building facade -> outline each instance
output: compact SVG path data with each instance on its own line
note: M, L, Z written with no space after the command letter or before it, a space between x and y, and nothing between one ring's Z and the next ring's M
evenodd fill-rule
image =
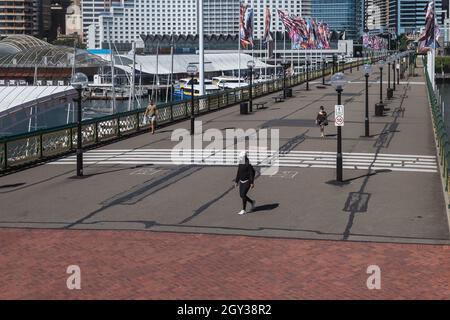
M358 39L364 31L365 18L365 1L361 0L312 0L312 17L317 20L327 22L332 30L339 32L344 35L345 39Z
M5 1L0 1L0 34L22 34L33 35L39 37L47 37L51 27L51 13L50 8L51 4L51 0L9 0Z
M365 4L365 16L364 14L365 22L365 31L383 31L388 28L389 14L389 0L366 0L364 6Z
M155 35L194 35L198 33L198 0L119 0L100 8L105 1L83 0L84 6L82 10L83 20L83 30L86 35L86 40L88 47L99 48L104 42L129 43L136 41L140 43L142 34ZM204 0L203 14L205 35L220 34L239 34L239 0ZM248 0L247 2L254 10L254 38L261 38L264 31L264 11L266 7L270 8L272 15L271 30L283 31L283 25L278 18L277 9L285 10L294 15L310 16L312 4L311 0ZM93 9L92 3L96 2L97 6Z
M9 1L0 1L0 34L8 35L9 34L33 34L34 30L33 11L33 0L13 1L7 0Z
M397 32L397 34L418 34L425 25L425 19L426 9L429 2L428 0L389 0L389 27ZM442 0L436 0L435 3L436 11L442 10Z

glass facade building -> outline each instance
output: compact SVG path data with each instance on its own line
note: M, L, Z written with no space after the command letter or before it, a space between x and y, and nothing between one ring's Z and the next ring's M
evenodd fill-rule
M345 35L346 39L357 39L362 33L364 26L364 0L312 0L312 16L314 19L328 23L333 31L341 32L341 33L345 31Z
M417 33L424 27L425 23L425 18L426 8L429 1L427 0L391 0L389 3L389 27L396 30L399 35L404 33L408 34ZM435 0L436 11L442 10L442 0Z

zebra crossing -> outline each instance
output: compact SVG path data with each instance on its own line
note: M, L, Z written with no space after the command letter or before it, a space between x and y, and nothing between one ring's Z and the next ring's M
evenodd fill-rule
M239 150L186 149L182 150L170 149L99 149L85 152L83 162L88 165L187 165L222 166L237 165ZM422 155L357 153L343 153L343 169L365 170L369 169L378 170L388 169L392 171L423 172L436 173L438 169L435 156ZM303 151L275 152L267 150L249 150L249 157L252 164L263 167L272 166L306 168L336 168L336 153L321 151ZM76 165L76 156L70 156L50 163L50 165Z

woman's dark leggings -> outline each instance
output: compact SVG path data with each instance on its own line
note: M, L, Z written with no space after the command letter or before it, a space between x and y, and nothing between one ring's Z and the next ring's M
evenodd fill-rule
M240 197L242 198L243 204L243 210L246 210L246 206L247 202L253 202L247 195L247 194L250 189L250 181L244 182L246 183L239 182L240 186Z

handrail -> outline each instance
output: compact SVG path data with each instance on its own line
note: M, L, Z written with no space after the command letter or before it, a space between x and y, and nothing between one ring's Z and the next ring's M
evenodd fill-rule
M427 64L424 63L425 76L428 96L431 109L432 113L432 119L437 147L438 151L439 162L441 166L442 174L442 179L444 180L445 190L450 198L450 144L446 127L442 113L431 82L427 68Z
M0 173L22 168L52 158L62 156L75 151L77 136L77 122L52 128L0 138ZM83 147L90 148L114 141L120 138L141 132L148 128L149 124L144 124L143 119L145 107L129 111L82 121ZM229 89L214 94L194 97L195 114L199 115L229 107L248 100L249 85L241 88ZM182 100L158 105L158 122L162 127L183 120L190 118L191 108L191 99ZM278 78L271 81L259 83L252 85L252 95L254 99L279 91L283 89L283 78ZM301 84L306 82L305 72L285 78L287 88ZM365 63L365 59L344 64L343 69L349 69ZM323 77L321 70L310 71L310 81ZM332 71L332 66L325 69L325 75L330 75ZM380 57L373 57L371 61L377 61Z

